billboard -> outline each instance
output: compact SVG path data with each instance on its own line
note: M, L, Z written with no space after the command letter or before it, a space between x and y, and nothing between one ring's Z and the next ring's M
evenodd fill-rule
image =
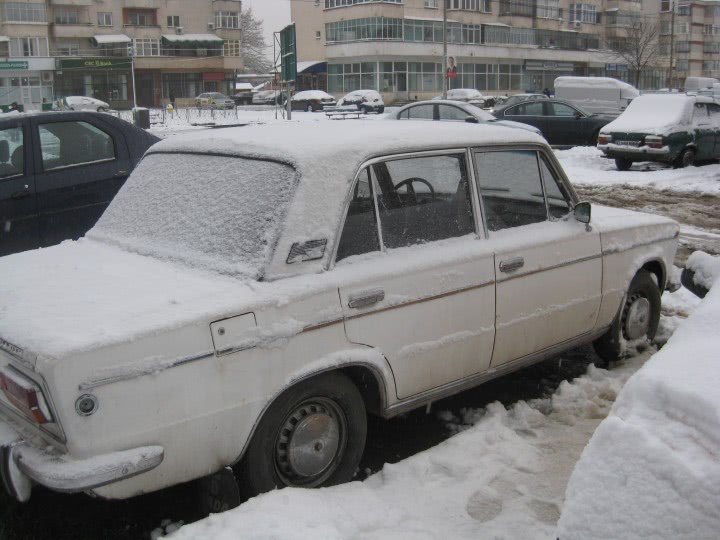
M296 81L297 77L296 33L294 23L283 29L280 33L281 72L281 83L291 83Z

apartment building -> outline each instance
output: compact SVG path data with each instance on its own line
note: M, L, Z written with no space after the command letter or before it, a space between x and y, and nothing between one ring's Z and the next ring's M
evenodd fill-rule
M554 79L560 75L610 76L625 80L633 80L627 65L612 49L612 44L628 37L628 30L639 17L660 17L660 0L445 0L447 4L448 32L448 55L453 57L456 75L448 80L450 87L472 87L488 93L504 94L552 88ZM302 86L326 87L331 93L338 94L358 88L375 88L389 99L429 98L442 92L446 68L443 61L443 0L291 0L292 20L296 23L298 59L302 68L320 62L327 62L327 80L317 74L300 79ZM644 73L642 81L645 88L657 88L665 85L667 70L663 60Z
M38 108L45 102L67 95L86 95L107 101L115 108L127 108L133 105L133 66L135 74L135 92L138 105L155 106L166 102L171 93L179 101L190 100L203 91L232 92L236 73L243 67L240 52L240 18L241 2L237 0L38 0L10 1L0 0L0 105L17 102L29 109Z

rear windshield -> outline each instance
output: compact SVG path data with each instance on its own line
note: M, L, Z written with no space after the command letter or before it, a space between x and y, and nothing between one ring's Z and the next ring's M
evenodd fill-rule
M287 165L269 161L214 155L174 154L156 153L146 156L136 169L93 229L88 233L88 237L117 244L126 249L159 258L178 260L191 266L254 279L261 278L271 255L296 185L295 169Z

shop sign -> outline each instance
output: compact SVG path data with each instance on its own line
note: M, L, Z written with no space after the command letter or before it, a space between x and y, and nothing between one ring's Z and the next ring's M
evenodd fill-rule
M202 77L203 81L224 81L225 79L225 74L224 72L216 73L207 72L202 74Z
M8 61L4 62L0 62L0 70L28 70L29 66L28 61Z
M131 60L128 58L75 58L71 59L65 59L59 60L59 69L128 69L131 65Z
M528 60L525 64L525 69L529 71L574 71L574 64L567 62L541 61L532 61Z

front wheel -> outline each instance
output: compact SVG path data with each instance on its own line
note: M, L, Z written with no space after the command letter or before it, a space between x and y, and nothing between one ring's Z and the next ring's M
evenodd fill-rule
M630 169L632 165L633 162L630 160L622 158L616 158L615 161L616 168L621 171L626 171Z
M688 148L683 151L677 159L675 164L675 168L683 168L691 166L694 164L695 156L694 150Z
M239 467L240 481L250 496L286 486L307 488L336 485L351 480L355 473L364 449L367 427L364 402L356 386L342 373L329 373L303 381L289 389L273 402L263 416Z
M378 114L383 114L385 109L385 107L384 106L380 106L378 109Z
M631 354L636 350L646 347L655 336L659 322L661 307L661 295L657 281L654 275L645 270L640 270L631 281L619 312L609 331L594 342L594 348L601 360L600 367L607 367L610 362L619 360Z

